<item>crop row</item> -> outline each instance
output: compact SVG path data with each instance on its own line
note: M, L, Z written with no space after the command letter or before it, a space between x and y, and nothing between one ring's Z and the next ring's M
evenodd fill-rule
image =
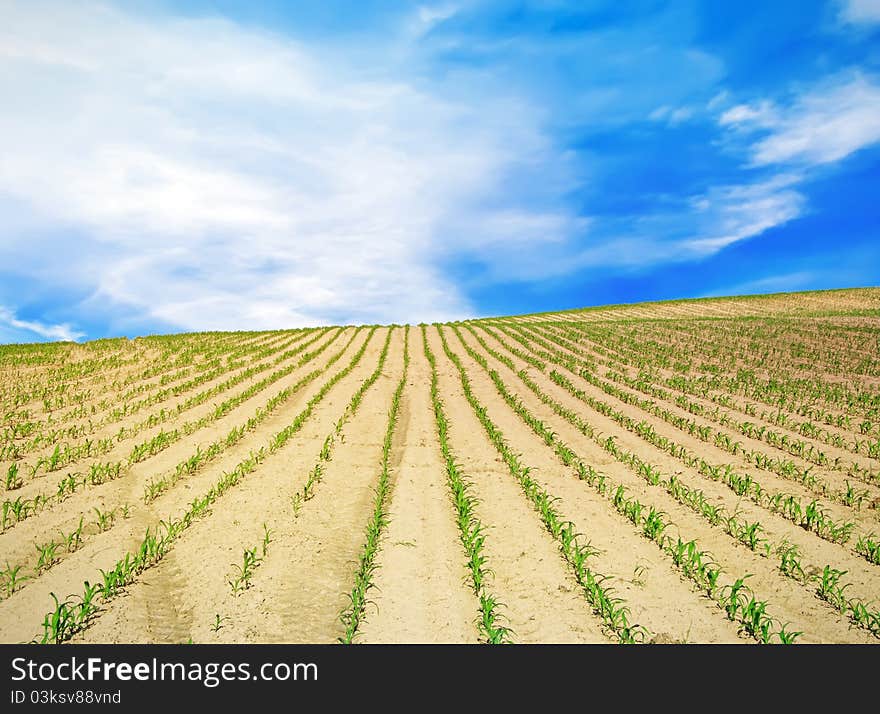
M614 485L608 478L585 463L570 446L540 420L533 416L519 398L511 392L498 373L490 368L485 358L470 347L456 330L462 345L471 357L486 371L502 399L554 452L563 465L575 468L578 477L592 486L601 495L609 500L617 512L632 523L643 537L652 542L669 557L677 568L724 611L729 619L740 623L744 631L761 642L768 643L775 638L784 643L792 643L800 633L790 631L769 614L767 602L758 599L744 584L749 575L738 578L730 585L722 588L719 584L722 568L712 554L700 548L696 540L683 541L680 536L674 538L667 533L673 525L662 511L650 504L645 504L632 497L627 498L625 485Z
M773 542L764 536L765 530L758 520L750 523L736 513L729 513L721 506L710 501L702 490L689 486L677 475L665 476L659 468L618 445L613 437L602 438L582 416L558 403L543 391L523 370L517 371L511 359L493 350L468 324L468 328L486 352L505 364L540 401L645 481L650 487L661 488L677 501L714 526L722 526L728 535L762 557L780 557L778 571L807 588L820 599L829 603L842 614L847 614L854 623L880 637L880 610L872 609L872 605L856 598L845 598L844 593L848 585L840 582L840 578L845 572L828 565L818 570L823 574L821 578L807 578L798 548L785 540ZM573 457L573 452L564 447L559 447L557 452L564 463L569 459L574 460L579 478L588 482L604 495L614 491L606 476ZM868 539L864 547L878 548L878 544ZM837 578L833 580L827 576L835 574Z
M440 448L443 457L448 484L456 512L459 537L466 555L471 587L478 599L480 607L479 628L487 643L503 644L511 641L512 631L502 623L501 604L489 590L487 581L490 570L484 550L487 530L476 515L476 501L469 481L457 461L449 441L449 424L439 393L436 358L429 346L425 324L421 326L424 353L431 370L430 390Z
M501 431L490 418L486 409L478 400L471 387L470 380L458 356L449 347L442 328L437 328L446 355L457 369L464 394L490 440L532 506L540 516L545 527L557 543L563 558L569 566L582 590L583 595L603 624L622 643L636 643L646 641L650 635L645 628L629 621L630 610L621 598L615 597L610 587L606 585L607 577L597 573L589 566L588 560L597 553L589 543L585 543L572 522L564 517L554 505L555 499L530 476L531 469L522 462L521 456L512 450Z
M821 440L830 445L857 453L865 452L871 458L880 458L880 439L854 439L851 443L840 434L821 429L810 421L798 421L777 407L770 416L762 411L761 418L805 436ZM711 381L689 379L680 374L661 378L665 385L684 393L710 400L729 409L742 412L749 416L757 416L757 409L747 404L741 408L726 392L712 392ZM796 455L822 465L829 463L828 457L808 443L769 431L766 427L737 422L736 426L747 436L754 436ZM603 363L608 367L605 377L611 378L615 375L628 380L635 379L624 374L631 364L624 360L607 360ZM642 368L637 379L641 384L655 376L657 371L652 365L650 370ZM859 431L862 435L870 433L877 426L866 420L859 425ZM557 338L567 349L578 352L578 347ZM870 473L861 478L871 477ZM593 365L584 365L591 369ZM722 421L725 416L718 416ZM856 473L860 470L853 468Z
M0 523L5 530L43 510L51 504L61 502L84 487L97 486L123 476L136 461L132 457L133 453L137 460L142 460L149 451L157 452L170 444L170 438L159 435L145 445L138 445L125 461L92 464L87 474L70 474L59 481L56 491L50 494L40 494L28 499L18 497L12 501L8 500L3 501ZM271 400L266 409L261 410L245 424L235 428L222 440L224 447L238 442L245 432L252 430L283 402L295 393L297 389L315 378L322 370L316 370L297 386L282 391ZM194 471L207 457L198 449L191 457L179 463L175 471L175 479L181 475ZM299 366L303 366L317 356L331 344L332 339L317 349L300 357ZM209 450L218 453L223 449L215 443ZM232 407L227 405L223 410L225 414ZM347 346L337 354L341 356ZM341 331L333 337L338 337Z
M53 593L54 606L43 619L43 633L33 641L45 643L62 643L87 627L101 610L126 587L135 581L143 571L161 561L184 532L199 520L208 515L213 504L255 470L268 458L284 447L301 429L316 407L333 387L356 367L363 354L363 349L353 356L348 365L331 377L307 403L304 409L286 426L274 435L265 446L251 452L230 471L224 473L206 493L192 501L189 507L179 516L163 520L156 526L148 528L146 534L138 548L128 552L108 571L101 570L103 582L92 585L87 581L81 594L69 596L60 601Z
M305 349L305 344L277 356L270 364L253 366L190 398L172 410L163 409L130 429L122 428L114 437L100 441L88 440L83 444L72 447L65 445L63 452L57 444L54 454L38 462L35 471L43 464L49 471L59 468L73 459L99 451L102 444L112 444L131 436L141 430L164 422L257 374L278 364ZM65 429L56 429L44 434L38 434L28 445L7 445L4 450L15 457L34 449L42 443L52 443L65 436L75 437L92 433L99 428L119 421L138 412L144 408L182 394L242 366L243 362L232 365L220 365L183 383L156 391L148 397L137 402L125 400L111 411L108 417L96 423L89 421L88 425L74 425ZM263 348L248 355L255 360L261 360L276 351L272 348ZM307 344L314 343L323 332ZM298 342L299 336L287 343Z
M374 575L377 568L376 559L379 551L381 536L388 521L387 502L391 487L390 476L390 468L392 445L398 418L402 394L405 387L409 363L409 325L405 327L404 340L403 370L392 398L383 443L382 457L379 478L375 490L373 510L367 525L364 542L360 554L352 588L349 594L349 604L339 616L345 630L339 641L344 644L350 644L355 636L363 619L368 602L367 593L374 585Z
M855 527L853 522L835 521L816 499L805 505L796 496L782 492L769 493L752 475L739 473L729 464L713 464L676 443L672 440L657 433L651 425L644 421L638 421L615 409L607 403L594 398L576 387L565 377L554 370L550 374L551 379L581 401L605 416L612 419L629 431L707 476L726 485L738 495L747 497L758 505L778 514L828 541L843 544L850 540ZM602 389L603 382L584 369L574 373L589 383ZM564 367L563 360L557 360Z
M151 503L168 490L181 479L192 475L210 463L226 450L240 441L246 433L253 432L261 422L301 389L326 371L343 355L354 340L361 328L356 328L353 335L343 348L330 358L325 366L308 374L297 383L279 393L243 425L234 428L224 437L213 442L204 449L198 446L195 453L179 462L173 471L161 477L155 477L145 486L144 503ZM86 538L88 531L83 532L80 528L76 540L77 548ZM372 331L355 357L359 360L371 339ZM14 567L15 572L22 572L24 565L20 563ZM99 533L108 530L113 524L112 519L109 526L98 529ZM46 570L57 562L60 557L47 565ZM37 566L36 576L43 571ZM73 552L68 548L65 553ZM7 571L11 567L7 562Z
M880 415L880 397L875 390L853 391L840 383L823 381L812 373L812 377L780 377L777 373L770 377L759 377L754 369L738 369L735 376L713 374L709 380L725 391L743 394L772 405L785 405L806 416L812 413L824 417L821 407L813 407L817 402L832 405L845 411L847 422L853 414L862 413L866 419ZM634 342L632 346L621 349L633 363L650 368L656 368L659 357L655 354L648 356L641 353L642 346ZM576 323L568 323L564 327L589 339L596 337L590 328Z

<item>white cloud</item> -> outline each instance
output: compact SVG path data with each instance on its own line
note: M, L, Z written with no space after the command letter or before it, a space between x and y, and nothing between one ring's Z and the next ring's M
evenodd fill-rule
M880 22L880 0L843 0L840 9L840 19L844 22L854 24L871 24Z
M706 108L711 111L727 103L730 95L728 90L722 90L713 96L706 105Z
M535 108L502 96L444 98L426 90L399 67L365 66L358 60L218 19L185 19L129 14L106 4L28 1L4 3L0 9L0 93L5 99L0 118L0 198L9 209L3 220L20 228L0 236L0 262L15 263L24 278L89 297L77 309L110 315L122 312L188 329L264 328L346 320L369 321L434 320L471 315L470 303L435 266L453 247L484 259L497 249L497 227L511 224L513 209L524 241L565 240L578 223L559 206L525 206L518 195L505 196L512 183L528 194L541 194L545 186L566 184L564 163L542 134ZM454 12L452 5L418 11L423 25L439 22ZM469 218L472 231L459 238L442 235L439 228ZM370 53L358 47L358 59Z
M711 190L706 194L695 198L692 203L699 217L700 237L683 241L678 246L686 252L699 256L711 255L734 243L757 236L770 229L795 219L802 213L806 198L795 189L800 177L792 175L779 175L767 180L752 184L719 187Z
M653 121L666 121L670 126L675 126L693 117L696 111L693 108L686 106L675 108L664 105L652 111L649 115L649 119Z
M680 249L680 256L709 256L739 241L757 236L797 218L805 212L808 199L797 189L814 167L843 159L858 150L880 140L880 86L857 73L832 78L798 95L787 106L765 100L731 106L720 112L717 123L727 131L727 140L746 141L744 148L752 170L759 170L757 179L747 184L717 187L692 199L691 206L697 217L695 236L675 243L669 250ZM714 105L720 109L721 100Z
M637 230L616 235L603 233L572 261L579 267L614 267L628 269L641 269L663 263L685 262L705 259L738 242L753 238L799 217L805 209L807 199L795 189L802 177L794 174L783 174L749 184L722 185L686 199L684 203L677 201L669 212L642 216L633 223Z
M46 340L76 341L84 337L84 333L74 330L70 324L45 324L39 321L18 319L14 312L0 305L0 332L4 337L4 341L29 341L31 337L35 335Z
M459 9L457 5L451 3L431 6L423 5L418 7L411 21L410 28L410 32L413 36L418 37L425 35L438 25L448 19L456 15Z
M762 136L753 141L750 150L752 166L791 163L807 166L839 161L862 148L880 142L880 85L874 79L858 74L831 79L797 97L789 106L778 106L765 101L756 104L735 106L722 114L719 121L722 126L735 127L743 131L763 131Z
M770 103L765 101L752 105L737 105L728 109L722 113L719 119L719 123L723 126L734 126L744 124L755 126L769 126L778 121L774 107Z

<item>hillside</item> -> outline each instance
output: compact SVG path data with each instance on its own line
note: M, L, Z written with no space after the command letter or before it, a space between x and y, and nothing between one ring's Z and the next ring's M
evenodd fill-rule
M0 538L0 641L147 642L814 642L878 643L880 626L880 288L620 305L436 325L328 327L268 332L207 333L0 347L0 475L5 480Z

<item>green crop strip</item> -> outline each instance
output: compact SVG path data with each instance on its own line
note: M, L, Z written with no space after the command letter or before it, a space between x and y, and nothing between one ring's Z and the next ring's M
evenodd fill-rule
M485 358L467 345L456 327L452 327L468 354L489 374L498 392L511 409L550 447L565 466L575 466L578 477L594 486L598 494L610 499L616 510L633 524L645 538L655 543L660 550L670 556L676 567L727 612L729 619L740 622L745 632L766 644L779 632L785 633L786 624L773 631L774 620L766 612L766 604L751 597L740 607L728 609L730 595L717 585L722 571L715 558L708 551L700 550L696 540L685 542L665 534L672 524L666 521L662 512L651 505L643 504L634 498L626 498L625 486L610 484L605 476L600 476L580 459L576 453L542 422L529 412L516 395L512 394L496 371L490 368ZM753 601L761 604L761 617L757 623L751 617L747 617L744 609Z
M180 462L174 471L164 477L153 479L145 488L144 502L149 503L156 499L184 477L192 475L207 465L223 451L238 442L246 433L254 431L259 423L281 403L328 369L341 357L350 346L361 328L356 328L352 336L342 349L333 356L324 367L311 373L270 401L263 411L259 410L256 416L251 418L243 427L233 428L226 437L221 438L204 449L198 448L194 454ZM352 398L352 403L337 424L335 432L330 435L325 442L325 446L334 439L362 397L364 392L376 379L384 361L390 336L390 331L380 357L380 366ZM320 478L322 467L319 462L310 474L308 482L304 490L309 499L315 484ZM88 531L83 532L81 527L77 535L77 547L93 533ZM111 519L107 528L96 524L98 533L108 530L113 524L115 519ZM129 506L124 506L123 510L127 516ZM64 552L69 553L74 551L68 547ZM61 560L59 556L52 564ZM329 460L329 452L325 459Z
M183 383L157 391L149 397L138 402L130 402L131 397L148 389L131 390L113 403L122 402L122 406L115 406L109 416L97 423L90 421L88 425L76 425L38 434L24 447L8 444L0 448L0 459L4 454L17 458L24 452L35 449L44 443L54 443L61 439L84 436L105 425L113 423L146 407L170 397L182 394L197 386L240 367L246 363L244 358L262 359L276 351L274 347L259 346L255 348L239 347L228 354L229 361L224 366L219 359L213 359L207 367L199 370L197 376ZM113 437L95 440L87 440L78 446L65 446L64 459L40 459L34 468L34 474L41 465L50 470L67 464L77 458L105 453L116 443L132 436L139 431L166 421L222 392L258 372L269 368L305 349L306 344L277 356L269 365L250 368L216 386L201 392L172 410L161 410L136 426L129 429L122 429ZM109 404L92 405L91 413L84 411L84 404L79 410L68 414L67 418L91 416L98 409L109 408ZM304 332L287 341L287 345L298 342L310 333ZM32 422L26 425L30 434L40 426ZM167 384L163 376L162 386ZM238 362L231 360L241 358Z
M488 591L487 578L492 573L483 550L486 538L485 529L476 514L476 500L471 492L472 488L456 459L449 442L449 424L439 394L436 359L429 346L425 325L421 325L424 354L431 368L430 391L441 452L444 460L447 480L456 510L460 539L466 554L472 589L479 600L480 610L478 625L485 642L492 644L511 643L512 630L500 623L503 617L501 613L502 603Z
M727 524L727 531L760 555L769 556L774 553L783 557L780 571L807 586L813 579L805 578L797 556L791 565L796 567L787 567L786 559L791 558L791 545L784 541L775 545L756 536L754 527L737 518L723 513L719 507L709 504L701 491L690 490L674 476L663 482L665 487L678 500L702 515L713 524L724 518ZM654 486L659 479L659 473L652 474L652 467L644 463L635 455L620 449L612 439L599 440L588 426L589 431L583 431L583 422L579 425L568 419L585 433L591 436L610 453L622 461L638 467L638 473L653 475L648 481ZM852 621L880 637L880 611L871 611L870 606L857 599L850 599L847 613ZM739 478L734 474L733 481L724 483L739 495L746 493L751 483L751 477ZM871 536L863 536L855 548L859 554L871 562L871 552L868 545ZM809 513L803 517L809 518L814 526L820 522L823 514L813 503L808 509ZM550 376L553 381L571 392L573 385L554 370ZM607 415L617 420L621 415L609 409ZM594 406L595 410L605 413L598 406ZM526 378L524 382L534 390ZM802 524L808 530L813 530L806 524ZM756 547L756 542L762 544L761 548ZM581 375L587 378L581 369Z
M458 356L450 350L442 329L438 325L438 332L446 355L457 369L465 396L494 446L531 503L540 516L547 530L557 542L562 556L571 568L587 601L608 630L622 643L636 643L648 640L648 633L641 625L629 623L629 610L622 600L613 596L611 589L603 585L607 578L594 572L587 564L588 559L596 553L588 543L583 543L572 522L565 519L553 505L555 499L544 490L529 474L530 468L522 463L519 456L508 445L503 434L489 417L486 408L482 406L471 389L470 381Z
M366 392L377 380L381 373L386 361L392 333L396 326L392 325L389 329L376 368L360 386L353 396L340 417L335 424L333 430L326 436L317 462L309 473L305 485L292 496L292 504L294 515L298 516L304 503L310 500L314 497L316 487L323 478L324 463L331 461L333 449L345 426L355 414Z
M180 535L196 522L210 513L210 508L218 499L235 486L269 457L286 445L293 436L299 431L328 392L354 369L360 361L377 327L372 327L365 342L347 365L327 381L292 422L269 440L267 445L251 453L217 481L203 496L195 499L181 516L161 521L158 527L148 528L139 548L129 552L109 571L102 571L103 582L92 585L86 582L82 596L70 595L62 601L53 594L54 608L47 613L43 621L43 633L33 641L43 643L62 643L87 627L99 612L99 601L105 604L117 596L122 589L133 582L144 570L157 564L169 552Z
M761 418L777 425L857 454L865 451L870 458L880 458L880 439L864 440L855 438L851 444L842 436L817 427L810 421L798 422L785 413L777 396L769 406L773 407L772 414L762 410ZM757 407L752 404L739 405L726 393L712 393L713 389L728 389L734 392L732 378L723 378L715 375L693 379L680 374L662 379L665 385L683 394L701 397L721 406L752 416L758 416ZM798 440L786 441L787 436L766 433L766 428L744 423L736 426L744 435L760 438L795 455L810 459L819 465L824 464L828 458L820 452L811 452L812 446ZM830 426L852 430L849 416L821 412L818 406L812 404L795 408L798 414L820 419ZM631 356L606 362L610 371L627 369L635 363L645 375L650 367L656 369L656 364ZM868 483L877 483L880 479L880 473L850 463L846 474ZM877 436L877 425L866 419L857 426L859 434ZM557 338L566 348L577 352L579 347ZM747 378L749 371L739 369L736 380ZM725 415L718 415L720 423L735 422ZM713 413L702 410L705 414L711 418ZM570 332L562 328L566 335Z
M52 455L37 461L32 470L31 477L35 476L41 466L48 472L53 472L81 458L99 456L110 451L113 447L143 431L163 423L254 376L302 352L327 333L322 331L319 335L296 348L287 351L268 364L248 368L221 383L190 398L172 410L164 410L131 427L122 428L112 437L99 440L88 440L78 445L65 445L62 451L58 445ZM157 449L173 442L170 437L179 432L183 435L187 435L199 427L200 420L182 425L180 429L168 434L162 432L154 439L133 447L128 461L137 461L158 452ZM291 372L289 368L277 371L244 392L251 395ZM218 418L243 400L240 395L221 403L209 418ZM228 371L231 367L225 366L213 376Z
M853 392L838 384L829 384L815 378L809 379L776 376L766 379L758 379L753 369L739 369L734 377L715 375L709 381L729 392L750 396L772 407L785 406L799 414L821 419L830 425L850 426L855 410L860 410L866 419L870 420L880 412L880 397L872 390ZM649 357L639 354L636 348L621 349L617 346L615 351L624 353L629 358L646 366L661 364L672 365L660 355ZM594 344L597 338L594 331L571 321L563 326L565 330L573 330L588 337ZM850 412L846 415L833 415L814 404L823 401ZM810 373L815 371L815 365L807 365ZM798 404L797 399L805 400Z
M380 475L375 491L373 512L367 526L365 538L354 579L354 584L349 595L349 604L340 615L340 619L345 628L344 634L338 640L344 644L351 644L365 615L367 604L367 593L374 585L373 579L377 567L376 560L381 544L381 537L388 522L387 503L391 486L390 477L390 466L392 445L399 412L401 399L405 386L409 363L409 325L405 327L404 340L403 372L393 395L384 438Z
M97 486L125 475L133 462L94 463L87 474L70 474L60 480L54 494L38 494L30 499L17 498L13 501L4 500L0 516L0 525L4 531L43 510L52 503L58 503L83 487ZM269 403L245 424L235 428L220 442L216 442L207 448L216 455L224 448L235 443L269 416L272 411L294 394L301 387L314 379L341 356L361 328L357 328L355 333L346 345L323 369L315 370L293 387L283 390L269 401ZM179 463L172 478L176 480L182 475L194 472L206 459L205 453L198 451L189 458ZM333 338L317 349L302 355L297 366L303 366L324 351L340 335L340 330ZM161 483L151 497L148 486L147 501L156 497L162 490ZM204 418L204 424L219 417L217 411ZM225 413L233 407L221 405L218 409ZM163 441L161 435L155 439Z
M510 368L530 390L546 405L591 439L653 487L663 488L677 501L702 517L712 525L724 524L726 532L762 557L770 557L775 554L781 558L779 571L807 588L813 580L805 576L797 548L786 541L773 543L759 536L762 528L758 523L749 524L735 514L728 514L721 507L711 503L702 491L685 485L677 475L664 478L660 470L634 454L619 447L612 437L603 439L576 413L564 407L544 393L523 370L517 372L513 363L509 358L491 349L468 324L467 327L487 352ZM871 611L871 605L854 598L849 600L846 613L854 623L880 637L880 611ZM607 482L607 477L579 461L574 461L579 478L588 482L604 495L613 490ZM812 592L823 599L817 590Z
M84 456L98 456L111 450L115 445L147 428L156 426L219 393L273 366L273 364L250 368L211 389L201 393L183 403L175 410L163 410L146 421L127 429L122 429L116 436L96 442L90 441L78 446L65 445L63 451L58 444L51 456L39 460L32 470L31 477L35 476L40 466L44 464L46 472L52 472ZM154 437L134 446L125 461L130 465L141 461L160 452L176 441L198 430L207 424L224 416L237 406L264 388L279 380L300 366L299 361L261 380L234 397L227 399L215 408L213 412L200 419L184 423L181 427L169 432L162 431ZM280 357L279 362L300 353L322 337L322 334ZM323 347L327 346L339 336L338 332Z
M375 369L362 383L353 395L342 414L325 440L320 453L318 462L310 472L306 484L294 497L294 514L298 516L303 504L314 496L315 489L321 480L324 463L332 459L333 449L345 426L356 413L368 389L373 386L382 372L386 361L393 331L396 326L391 326L388 331ZM262 556L257 553L257 547L244 550L241 564L233 564L235 571L229 582L233 594L249 589L255 571L266 556L271 532L264 523L264 538L262 544Z
M732 466L712 464L669 439L660 435L647 422L637 422L633 419L616 411L606 403L595 399L574 387L571 382L555 371L550 373L551 379L575 396L645 440L714 480L723 482L738 495L744 495L757 504L779 514L798 525L814 533L824 540L842 545L850 540L854 527L853 522L835 522L815 499L805 506L796 496L782 492L770 493L751 475L738 473Z
M841 463L840 458L832 460L826 453L818 449L811 443L784 433L775 432L766 424L761 425L748 421L741 421L728 411L723 413L718 406L711 410L682 396L677 398L664 389L653 384L646 372L641 372L637 378L632 378L618 371L608 370L605 374L606 379L646 394L674 404L694 415L705 417L716 423L733 429L748 438L763 441L769 445L819 466L828 466L838 470L845 469L845 473L867 483L876 483L880 478L880 472L862 467L855 463ZM869 458L876 458L875 451L880 453L873 443L855 440L852 445L841 439L834 445L859 454L862 444L866 444ZM787 462L779 461L779 467L789 468ZM809 430L805 425L798 425L802 432ZM809 435L813 438L819 438L815 432ZM776 423L780 423L782 417L776 417ZM749 459L751 452L744 452Z
M834 522L816 500L805 506L794 495L778 492L772 495L757 482L751 475L738 473L731 465L714 465L671 440L658 434L648 422L639 422L616 410L605 402L595 399L573 385L567 378L554 370L549 375L554 382L598 412L610 418L648 442L716 481L720 481L740 496L744 495L761 507L765 507L830 542L845 544L851 537L855 525L850 522ZM586 370L582 369L575 373L592 385L607 392L602 381Z
M249 418L247 422L230 430L226 436L214 442L203 450L199 449L188 458L181 461L172 473L161 478L151 480L145 488L144 503L152 502L182 478L195 473L225 450L237 443L248 433L252 432L284 403L319 376L324 373L343 356L355 339L361 328L356 328L352 336L344 346L329 359L326 365L307 374L293 385L282 390L268 401L265 407L259 408L253 417ZM323 346L321 351L332 343L333 339Z
M862 501L868 498L868 491L858 492L851 487L845 492L835 491L811 473L811 468L802 469L790 460L774 459L758 451L744 449L740 442L735 442L726 434L706 425L679 416L650 400L641 399L591 374L587 381L620 400L658 417L680 430L735 455L741 455L758 468L775 473L785 479L795 481L812 491L850 507L860 507ZM663 390L652 386L645 379L631 380L618 372L605 375L612 382L622 382L631 388L670 401L670 395ZM754 438L776 433L759 429L753 430L754 425L746 423L741 425L729 418L720 423L732 425L745 435ZM779 437L779 443L767 442L782 449L787 442L783 437ZM808 458L802 453L797 455ZM795 442L803 446L804 442Z

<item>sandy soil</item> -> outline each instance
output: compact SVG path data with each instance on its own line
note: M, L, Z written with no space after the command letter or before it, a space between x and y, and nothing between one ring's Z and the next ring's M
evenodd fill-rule
M95 583L164 520L179 515L291 423L302 424L285 445L272 452L183 531L159 561L134 574L122 592L105 599L84 626L63 636L75 642L335 642L345 633L341 613L347 607L374 502L392 397L404 367L404 329L391 330L386 361L377 379L370 381L389 331L347 328L334 341L328 331L309 350L328 346L308 363L295 368L299 354L270 367L277 356L320 333L277 332L177 337L165 342L121 341L101 345L47 346L33 364L16 364L14 356L0 366L3 406L52 384L53 371L75 363L86 371L69 379L68 394L90 404L130 392L139 400L199 373L174 363L183 350L222 355L271 349L271 353L120 420L107 420L105 407L91 415L93 439L133 426L256 364L263 370L160 425L145 427L98 458L85 458L4 493L8 521L0 539L0 642L40 640L53 593L75 605L84 581ZM741 577L772 619L773 630L800 631L799 643L880 643L880 565L865 554L865 543L880 533L880 482L864 476L865 502L858 506L776 474L664 420L645 405L629 404L552 361L541 371L514 353L542 348L492 336L473 323L486 345L514 366L489 353L467 329L428 327L442 404L449 421L449 444L476 500L476 515L485 527L486 584L515 643L613 643L617 637L594 611L559 545L495 448L463 390L458 368L444 351L440 329L466 372L474 397L560 514L595 551L587 564L653 642L753 643L760 639L727 616L717 596ZM737 393L723 412L811 444L832 459L813 470L832 490L847 487L849 464L876 469L879 460L853 446L854 439L875 439L866 415L880 422L880 396L872 347L880 336L880 289L620 306L501 320L522 324L566 354L597 363L596 377L631 395L708 426L756 452L804 467L811 461L675 404L679 393L661 381L676 371L657 366L653 383L672 396L663 398L609 379L610 368L638 376L639 320L646 321L644 335L694 363L801 378L803 370L786 367L785 355L812 347L818 356L815 377L867 395L850 413L851 427L821 425L828 437L843 436L847 444L837 446L770 422L771 407ZM418 326L409 329L409 366L392 441L386 515L356 643L478 643L480 606L471 582L438 435L430 390L431 372ZM565 375L583 393L716 465L730 465L771 492L784 491L806 503L815 498L835 520L851 520L855 534L845 543L830 542L712 479L550 380L551 368ZM212 414L219 403L287 366L293 368L232 409L99 486L87 486L18 522L10 513L13 499L53 493L60 478L96 462L124 458L134 443ZM666 536L694 542L722 569L715 598L696 587L666 549L615 508L611 495L588 484L560 457L559 444L667 521ZM760 523L760 545L751 550L735 536L725 518L715 522L671 493L673 478L744 523ZM145 498L145 487L258 415L261 421L152 500ZM560 344L560 323L603 323L616 329ZM786 315L791 329L773 328L763 348L755 320L742 324L739 317ZM657 470L657 483L603 446L607 437ZM544 439L502 397L488 370L553 437ZM88 422L90 418L72 404L51 411L52 429ZM249 547L259 554L247 588L233 589L236 567ZM792 577L781 572L777 546L796 546L803 575ZM839 573L839 605L819 583L826 568ZM311 498L293 504L317 464L323 469ZM337 434L336 426L362 385L371 385ZM81 543L69 550L61 541L83 520ZM33 398L29 419L43 424L50 414ZM51 451L47 445L17 460L22 468ZM707 397L687 396L709 412L717 406ZM40 548L55 541L56 552L40 564ZM841 403L815 402L830 414L841 413ZM521 374L536 385L543 398L526 386ZM858 623L854 607L868 612Z

